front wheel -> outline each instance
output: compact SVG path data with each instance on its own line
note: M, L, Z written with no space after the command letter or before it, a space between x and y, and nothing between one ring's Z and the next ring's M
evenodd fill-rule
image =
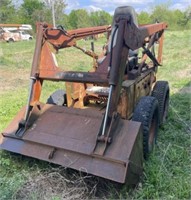
M67 100L66 93L65 91L60 89L61 90L57 90L51 94L49 98L47 100L47 104L51 104L61 106L66 106L67 104Z
M133 114L132 120L134 121L141 122L142 126L143 136L143 150L144 158L147 159L149 154L151 153L156 142L157 135L159 127L159 111L158 102L156 98L151 96L144 96L146 97L141 97L137 105Z

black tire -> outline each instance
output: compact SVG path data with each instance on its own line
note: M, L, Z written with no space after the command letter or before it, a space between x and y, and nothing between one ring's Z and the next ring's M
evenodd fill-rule
M142 126L143 136L143 154L145 159L147 159L155 144L156 143L157 135L159 127L159 111L158 102L156 98L151 96L144 96L146 97L141 97L134 111L132 119L134 121L141 122Z
M157 99L159 104L159 125L161 125L166 121L168 113L169 101L169 91L170 93L169 85L167 81L157 81L154 87L151 95Z
M58 90L51 94L50 96L47 100L47 104L50 104L62 106L66 106L67 104L66 92L65 91L60 89L61 90Z
M13 38L9 38L8 42L7 40L8 43L13 42L14 42Z

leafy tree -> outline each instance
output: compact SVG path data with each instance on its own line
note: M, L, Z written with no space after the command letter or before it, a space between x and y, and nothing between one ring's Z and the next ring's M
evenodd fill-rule
M180 24L186 28L190 29L191 27L191 6L189 6L183 14L183 18L179 21Z
M90 26L90 18L87 11L84 9L80 9L76 10L72 10L70 14L69 15L69 22L71 26L71 28L75 29L77 28L81 28Z
M108 13L104 11L95 11L97 12L92 12L90 15L91 26L99 26L111 24L112 20L112 16Z
M152 19L160 21L164 21L168 23L169 25L169 29L173 30L177 30L188 29L190 25L191 14L191 10L190 6L185 12L183 12L180 10L170 10L169 7L170 4L166 3L168 4L161 4L155 7L153 10L151 17Z
M152 22L150 15L146 12L142 11L138 16L138 23L141 24L148 24Z
M44 4L42 1L38 0L24 0L23 3L22 5L21 3L21 8L20 12L23 20L23 23L29 23L34 25L36 21L43 21L44 19L44 14L43 10Z
M179 12L173 11L175 10L170 10L170 5L168 2L165 4L161 4L154 7L156 8L154 8L151 16L153 24L154 23L157 21L162 22L167 22L168 24L169 29L172 30L176 30L177 28L177 24L178 16L181 16L181 11Z
M60 24L64 26L64 28L68 29L72 29L72 28L69 22L69 16L65 14L63 14L62 21Z
M95 11L97 12L92 12L90 15L90 20L91 26L98 26L100 22L100 20L99 11Z
M100 26L110 24L112 23L112 16L108 13L104 11L98 11L90 13L83 9L73 10L68 16L64 12L67 5L65 0L23 0L21 6L17 7L13 4L14 0L0 0L0 23L24 23L33 25L34 28L37 21L44 21L52 24L52 15L51 2L55 3L54 4L55 16L56 25L63 25L67 29L73 29L86 27L91 26ZM187 8L184 12L180 10L170 10L170 1L166 1L168 3L160 4L152 8L151 14L146 12L141 12L138 16L138 20L139 24L143 24L154 23L157 21L161 22L164 21L168 23L171 30L178 30L189 29L191 26L191 6Z
M155 23L156 21L163 22L161 21L169 22L170 18L171 20L172 14L172 13L169 8L169 4L162 4L155 6L152 12L151 17L153 23Z
M184 13L183 12L179 10L175 10L174 12L173 10L173 18L171 20L171 24L173 24L173 26L177 29L179 27L184 26L185 22L184 21Z
M0 23L12 23L14 22L14 18L15 8L12 2L12 0L0 0Z
M44 2L48 10L48 16L49 14L48 21L49 22L53 23L52 22L52 5L54 6L55 20L56 25L61 24L63 24L63 20L64 20L66 16L64 15L64 11L67 5L65 1L66 0L44 0Z
M104 11L99 11L93 12L89 14L88 13L86 10L82 9L77 9L79 10L73 10L69 15L68 21L72 29L73 28L81 28L91 26L99 26L111 24L112 18L110 14Z
M29 23L33 25L34 26L37 21L44 21L52 24L52 2L54 3L55 18L56 24L60 24L60 22L62 22L64 14L64 9L66 6L66 4L64 0L57 0L51 1L47 0L24 0L19 11L21 17L21 21L24 23Z
M76 11L76 13L78 17L77 24L77 28L81 28L90 26L90 20L88 12L84 9L80 9Z
M68 18L70 26L71 26L71 28L75 29L78 27L78 23L77 20L78 22L78 17L76 11L74 10L73 9L70 13Z
M99 16L100 20L98 25L101 25L99 26L103 25L107 25L112 23L112 16L108 13L104 11L99 11Z

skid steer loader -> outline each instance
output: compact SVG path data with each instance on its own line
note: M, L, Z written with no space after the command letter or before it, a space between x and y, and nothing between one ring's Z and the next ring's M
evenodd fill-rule
M44 23L37 23L36 46L32 64L30 90L27 104L16 116L0 136L0 148L6 150L50 162L115 181L114 182L136 184L143 170L143 161L151 151L156 140L159 125L165 121L168 112L169 90L168 81L156 81L157 68L161 65L164 31L167 27L167 23L160 23L145 25L138 25L134 8L127 6L116 8L111 26L105 26L85 28L67 31L61 26L56 28ZM92 70L87 72L77 71L63 71L57 64L55 55L62 48L76 47L94 59ZM93 50L87 51L77 45L77 41L88 36L96 35L103 33L108 34L108 41L101 55L97 55ZM44 81L65 81L66 91L59 90L54 92L45 103L39 102ZM155 45L158 49L155 56Z

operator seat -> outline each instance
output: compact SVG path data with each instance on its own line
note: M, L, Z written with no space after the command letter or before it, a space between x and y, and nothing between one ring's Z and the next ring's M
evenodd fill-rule
M138 28L138 23L136 13L133 7L129 6L123 6L116 8L114 15L114 16L112 24L112 29L111 38L114 30L114 28L116 23L115 20L118 17L122 17L120 16L128 17L126 16L130 17L130 22L134 23ZM129 49L129 52L127 64L125 73L126 73L131 70L137 65L138 61L138 48L137 50L133 50ZM115 46L117 35L117 33L114 39L114 46ZM109 45L109 52L111 47Z
M106 54L111 51L111 39L114 33L115 27L116 22L115 21L117 17L130 17L130 22L134 23L138 28L138 23L136 14L134 8L130 6L122 6L117 8L116 7L115 11L111 28L113 28L112 29L108 44L108 48ZM126 72L132 69L137 64L138 60L138 50L133 50L129 49L129 54L127 62ZM116 44L116 42L118 30L117 30L115 35L113 43L113 48ZM98 64L100 64L105 58L106 57L101 57L103 58L98 59Z
M107 54L110 53L111 49L111 39L113 35L114 34L116 21L115 21L117 17L121 17L122 16L130 18L130 22L135 24L138 28L138 24L136 14L134 9L130 6L123 6L116 8L114 15L112 24L111 28L111 33L108 44L108 47L106 51L106 55L102 57L97 60L98 65L102 63L106 57ZM125 73L127 74L129 70L133 69L136 65L138 62L138 50L134 50L129 49L129 52L126 67ZM96 86L88 86L86 90L87 94L90 95L94 94L104 96L108 96L109 92L109 88L108 87ZM113 43L113 48L116 44L117 37L118 31L118 29L117 28L114 38Z

